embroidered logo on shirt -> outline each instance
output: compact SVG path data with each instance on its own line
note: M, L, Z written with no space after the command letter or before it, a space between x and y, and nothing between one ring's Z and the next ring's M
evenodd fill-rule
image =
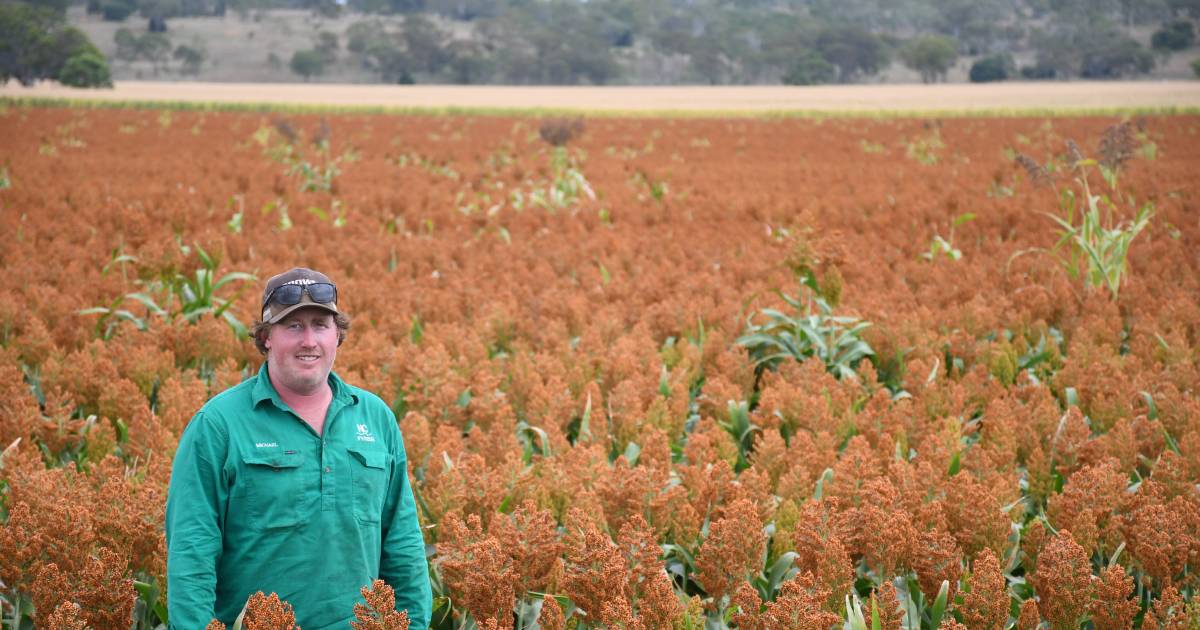
M255 444L256 448L278 448L278 442L256 442Z
M375 437L370 434L368 427L364 424L357 424L357 440L364 442L375 442Z

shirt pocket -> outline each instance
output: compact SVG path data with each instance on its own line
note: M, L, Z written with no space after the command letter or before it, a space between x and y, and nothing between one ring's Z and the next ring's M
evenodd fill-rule
M245 455L242 459L245 484L244 512L249 518L249 526L253 529L281 529L295 527L304 521L301 506L305 493L302 470L303 459L298 453L280 454L266 455Z
M387 452L358 448L348 448L351 457L350 474L352 482L352 491L353 511L355 518L361 522L378 523L386 497L391 457Z

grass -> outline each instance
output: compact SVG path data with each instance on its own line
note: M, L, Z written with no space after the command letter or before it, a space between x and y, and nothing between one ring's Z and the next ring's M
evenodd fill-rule
M837 111L810 109L780 110L717 109L703 111L667 109L640 110L616 108L518 107L343 105L311 103L230 102L210 101L162 100L75 99L58 97L13 96L0 96L0 107L111 109L131 109L215 112L285 113L296 114L369 114L423 116L558 116L583 115L596 118L707 118L822 119L985 118L1143 116L1177 116L1200 115L1200 106L1170 106L1019 108L875 110L849 110Z

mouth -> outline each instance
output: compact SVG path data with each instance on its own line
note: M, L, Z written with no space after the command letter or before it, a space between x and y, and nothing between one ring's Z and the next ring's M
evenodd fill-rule
M302 362L309 363L318 361L321 357L318 355L296 355L296 359Z

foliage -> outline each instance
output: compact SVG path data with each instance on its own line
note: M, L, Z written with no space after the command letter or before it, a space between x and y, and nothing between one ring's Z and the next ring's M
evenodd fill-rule
M1068 141L1069 168L1076 188L1064 188L1060 194L1060 215L1047 215L1062 229L1053 251L1071 278L1082 278L1088 289L1105 288L1114 301L1118 298L1120 287L1127 278L1128 256L1131 243L1149 224L1154 214L1154 203L1147 201L1139 206L1133 198L1122 193L1118 187L1118 174L1121 166L1134 155L1134 137L1130 122L1123 122L1107 129L1101 145L1102 159L1084 158L1073 141ZM1035 179L1046 177L1046 171L1027 156L1020 156L1022 163ZM1097 168L1106 184L1107 192L1093 192L1088 172ZM1137 210L1133 219L1117 221L1127 206Z
M1183 50L1192 46L1195 40L1195 30L1192 22L1187 20L1174 20L1153 33L1151 40L1151 47L1156 51L1164 51L1171 52Z
M88 52L75 55L67 61L57 79L64 85L83 88L94 87L111 87L112 83L109 68L106 60L101 56Z
M954 233L956 228L975 219L975 215L971 213L965 213L956 217L952 222L948 238L944 238L939 234L935 235L931 242L929 251L921 253L921 258L932 262L944 256L950 260L955 261L962 259L962 252L954 246Z
M954 64L958 57L957 42L947 37L936 35L923 35L909 41L900 50L900 57L904 64L910 68L919 72L924 83L932 83L940 81L945 81L947 72Z
M1043 62L1039 62L1032 65L1028 65L1020 67L1020 73L1022 78L1030 80L1043 80L1055 78L1058 74L1058 70L1050 64Z
M1011 55L1001 54L984 57L974 62L969 70L969 80L974 83L1004 81L1015 75L1015 65Z
M1082 276L1089 288L1106 288L1114 300L1118 297L1120 286L1127 277L1127 259L1131 243L1148 225L1154 213L1153 202L1145 202L1132 220L1115 223L1115 217L1121 210L1119 203L1122 199L1115 185L1115 173L1108 171L1104 178L1110 185L1109 193L1093 194L1086 172L1093 167L1105 168L1094 160L1084 159L1075 162L1073 167L1080 196L1072 188L1062 191L1061 208L1065 216L1050 216L1063 229L1056 248L1065 246L1068 252L1064 260L1068 273L1074 277ZM1117 195L1117 202L1110 198L1109 194Z
M331 146L331 132L327 122L323 121L308 143L304 133L295 129L287 120L277 118L273 127L260 127L252 138L263 150L264 155L285 167L284 175L297 179L299 192L318 192L336 194L336 179L341 173L341 165L353 159L353 152L347 152L334 156Z
M550 154L550 168L551 178L546 184L535 186L528 194L528 201L531 205L543 207L552 210L573 207L583 199L595 200L595 193L579 165L580 159L563 146L554 146ZM520 191L516 191L515 206L519 208L523 203L520 197Z
M860 361L875 354L860 334L872 324L851 316L835 315L826 300L802 285L799 294L795 297L780 293L780 297L793 309L793 316L771 308L761 309L756 315L765 318L765 323L755 324L755 315L748 319L744 334L736 342L747 349L758 374L769 369L773 370L782 361L789 359L803 361L810 357L816 357L824 363L827 370L839 378L857 379L855 371Z
M347 31L347 50L357 55L365 66L379 73L381 80L388 83L414 83L417 76L441 77L459 61L458 47L444 43L449 37L442 27L420 14L412 14L404 17L399 29L390 29L378 20L364 20L352 24Z
M1082 55L1080 73L1083 78L1113 78L1147 73L1154 68L1154 56L1134 39L1126 36L1120 36L1110 40L1102 40L1089 47Z
M52 8L37 6L17 0L0 2L0 84L14 78L26 87L41 79L57 79L71 58L88 54L104 58L82 32L75 28L66 25L63 15Z
M936 165L939 160L939 152L946 147L941 137L940 131L937 125L930 125L928 132L908 140L905 145L905 153L906 157L924 165Z
M326 65L331 65L337 61L337 52L340 48L338 39L335 33L328 31L322 31L317 34L317 39L314 48L321 56Z
M613 49L601 28L601 24L589 19L589 9L586 4L554 2L546 6L540 11L505 14L490 22L484 32L497 38L496 44L507 53L496 59L496 71L501 81L513 84L605 84L620 76L621 68L615 58Z
M117 47L115 52L117 59L127 62L131 62L137 59L141 53L141 39L128 28L123 27L117 29L114 33L114 42Z
M206 316L224 320L238 337L247 336L247 327L229 309L245 286L240 287L232 299L217 295L227 285L257 280L253 274L236 271L215 277L221 262L196 245L194 252L200 264L191 274L169 270L158 277L142 282L143 290L128 293L114 300L110 306L92 307L78 312L83 315L101 314L95 325L103 338L110 338L120 321L129 321L142 331L149 329L149 316L157 316L169 322L181 320L194 324ZM131 300L144 306L146 316L140 317L128 309L117 308L122 304ZM183 254L191 253L192 248L180 245ZM124 262L134 262L133 257L123 257Z
M1060 25L1052 30L1035 32L1031 39L1037 54L1037 74L1046 76L1032 76L1028 78L1048 78L1052 76L1080 76L1086 78L1112 78L1148 72L1154 67L1154 56L1136 40L1109 24L1084 22L1080 24Z
M1022 25L1010 21L1012 6L999 0L935 0L929 4L934 13L930 31L953 38L963 44L965 51L972 55L1012 48L1024 35Z
M1200 57L1191 62L1190 66L1192 70L1194 75L1198 78L1200 78Z
M149 62L157 73L160 67L166 64L168 57L171 53L171 41L165 34L153 32L145 32L136 36L130 29L121 27L114 34L114 42L117 46L116 55L117 59L129 63L141 60ZM187 59L177 55L176 58L187 64ZM193 52L203 52L199 48ZM186 57L190 53L182 53Z
M852 82L860 77L873 75L879 72L887 63L889 59L886 47L881 39L860 26L832 26L821 31L816 40L816 48L824 59L837 68L837 80L842 83Z
M290 69L296 74L302 76L306 82L313 77L324 73L326 64L325 59L321 52L313 49L301 50L294 53L289 63Z
M203 45L192 46L184 44L180 44L175 49L173 53L173 58L180 62L180 73L187 75L198 75L207 57L207 53Z
M828 83L834 81L836 69L817 51L806 48L802 50L783 77L783 83L790 85L812 85Z
M984 58L992 55L1038 53L1037 76L1080 77L1086 52L1088 76L1126 76L1141 72L1143 54L1132 65L1119 57L1129 55L1117 41L1142 36L1139 25L1179 17L1167 25L1184 22L1198 0L1110 0L1101 3L982 0L910 0L881 8L877 0L790 2L782 0L758 0L732 5L725 0L699 0L682 4L665 0L582 2L571 0L515 0L479 1L353 0L346 5L357 18L340 43L383 83L595 84L654 84L671 83L756 84L782 82L799 85L862 81L888 68L890 52L906 53L926 81L935 81L946 72L945 47L922 44L944 38L955 42L956 53ZM180 16L221 15L227 0L90 0L90 5L118 20L139 9L163 33L166 20ZM342 10L334 0L233 0L232 4L249 22L251 10L308 8L317 16ZM299 44L324 53L327 68L338 48L318 41ZM314 17L312 34L321 38L321 18ZM218 74L220 67L207 66L200 76ZM272 52L259 46L258 64Z
M153 33L163 33L167 32L166 19L180 15L183 11L182 0L137 0L139 14L148 20L148 30Z
M104 21L122 22L138 9L136 3L129 0L105 0L101 5L101 11Z

